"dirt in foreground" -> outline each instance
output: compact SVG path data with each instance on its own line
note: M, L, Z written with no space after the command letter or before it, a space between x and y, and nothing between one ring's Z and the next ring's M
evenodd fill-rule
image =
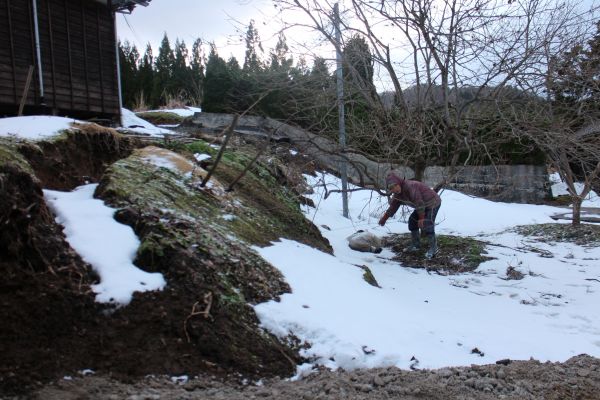
M557 400L571 399L588 400L600 398L600 360L582 354L563 363L542 363L535 361L503 361L499 364L434 370L405 371L394 368L334 372L324 371L310 375L299 381L269 380L245 385L238 382L224 382L205 375L182 383L168 377L148 377L136 383L125 384L106 377L96 376L60 381L32 394L32 399L56 400L85 399L159 399L164 400L187 399L242 399L265 398L288 400L307 399L343 399L347 400L370 399L445 399L534 399Z

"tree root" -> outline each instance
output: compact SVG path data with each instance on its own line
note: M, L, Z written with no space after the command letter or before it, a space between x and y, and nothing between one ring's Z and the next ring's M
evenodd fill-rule
M188 321L193 317L199 315L203 315L205 319L211 318L210 311L212 304L213 296L212 292L209 292L204 295L203 300L203 304L205 305L205 309L202 311L197 311L196 309L200 302L198 301L194 303L191 313L187 316L183 324L184 328L184 332L188 343L192 343L188 332L187 325Z

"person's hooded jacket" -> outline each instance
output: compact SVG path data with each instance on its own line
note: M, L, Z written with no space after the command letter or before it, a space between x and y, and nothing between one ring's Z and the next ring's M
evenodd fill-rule
M406 180L392 172L387 175L386 182L387 187L393 184L399 184L401 188L401 193L394 193L391 199L389 207L385 214L387 218L392 217L397 211L402 204L407 205L413 208L417 211L419 219L424 218L426 208L434 208L441 205L441 198L435 191L423 183L418 181Z

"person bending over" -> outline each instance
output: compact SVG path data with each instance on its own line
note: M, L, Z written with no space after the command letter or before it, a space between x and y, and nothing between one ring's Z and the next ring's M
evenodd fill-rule
M393 193L389 207L379 221L379 225L384 226L388 218L392 217L402 204L415 208L408 220L408 227L411 234L411 246L406 250L410 252L417 252L420 248L420 229L429 237L430 246L426 254L427 259L433 258L438 252L437 242L435 232L435 219L441 206L441 198L435 191L419 181L406 180L400 177L391 171L386 178L386 183L388 191Z

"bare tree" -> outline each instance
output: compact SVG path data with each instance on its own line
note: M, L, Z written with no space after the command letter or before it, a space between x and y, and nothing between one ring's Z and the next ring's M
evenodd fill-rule
M600 25L597 25L596 35L586 42L582 40L574 43L567 43L571 46L564 48L560 54L549 56L548 69L545 76L546 98L513 106L509 113L504 113L504 118L511 123L513 131L518 136L534 143L546 154L550 166L560 175L561 179L566 185L572 204L572 224L576 225L580 224L582 203L595 186L600 187L600 110L598 106L600 99Z
M426 166L446 164L454 171L463 164L494 163L507 161L499 146L519 139L513 135L512 127L502 117L518 97L532 99L541 94L546 84L549 55L584 37L584 24L596 16L596 10L583 10L577 1L531 0L414 0L388 1L348 0L342 2L344 33L342 43L336 40L331 29L333 0L277 0L282 9L300 10L308 16L311 26L336 48L342 48L345 42L358 35L367 41L373 54L378 87L392 87L393 101L390 106L365 92L365 101L370 107L370 118L362 133L378 143L384 151L381 157L392 164L405 164L413 168L416 179L422 179ZM451 173L440 185L453 178Z

